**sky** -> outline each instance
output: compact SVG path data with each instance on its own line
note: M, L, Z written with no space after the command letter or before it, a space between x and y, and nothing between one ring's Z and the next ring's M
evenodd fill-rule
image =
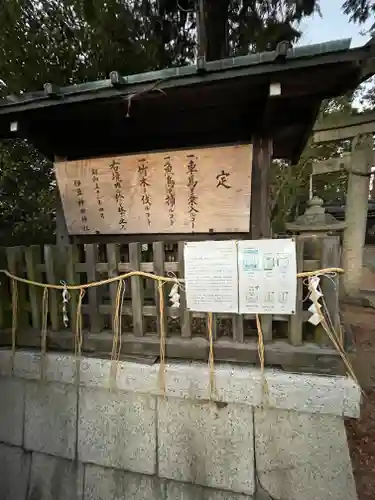
M322 18L317 14L301 23L300 29L303 33L298 45L306 45L344 38L352 38L352 47L362 45L368 41L370 37L369 35L360 35L364 30L364 26L359 26L349 21L349 17L342 12L342 5L345 0L320 0Z

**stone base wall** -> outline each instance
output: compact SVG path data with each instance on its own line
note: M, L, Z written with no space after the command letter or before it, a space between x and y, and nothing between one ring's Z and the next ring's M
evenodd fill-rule
M158 381L159 366L128 362L120 362L115 384L111 378L111 362L95 358L82 358L78 366L73 356L48 354L42 378L40 354L18 351L12 363L10 351L0 351L0 500L232 500L270 498L284 500L354 500L356 495L343 420L344 416L359 417L360 392L356 384L347 378L292 374L271 370L266 371L269 393L265 401L263 394L263 380L258 368L218 365L215 370L216 392L215 401L209 400L209 373L206 365L191 363L168 364L166 368L166 395L161 397Z

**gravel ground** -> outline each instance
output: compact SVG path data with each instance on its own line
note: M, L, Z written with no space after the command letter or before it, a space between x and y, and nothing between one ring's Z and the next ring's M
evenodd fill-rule
M360 420L349 419L346 424L349 446L357 488L359 500L375 500L375 494L375 310L353 307L348 307L345 312L345 318L352 325L356 349L356 353L353 363L357 376L366 395L363 400Z

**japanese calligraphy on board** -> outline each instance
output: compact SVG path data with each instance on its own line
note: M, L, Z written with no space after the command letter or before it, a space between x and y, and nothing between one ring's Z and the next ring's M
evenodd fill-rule
M75 235L171 233L249 232L250 220L252 146L248 144L188 150L182 150L75 161L55 163L55 171L69 234Z

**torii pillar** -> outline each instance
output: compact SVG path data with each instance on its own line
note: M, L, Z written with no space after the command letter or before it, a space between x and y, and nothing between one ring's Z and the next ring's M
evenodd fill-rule
M373 134L375 130L375 112L356 115L336 121L337 119L330 124L321 126L317 125L314 129L314 142L319 143L348 139L352 139L352 146L351 155L346 155L346 159L337 159L337 168L332 168L332 158L329 163L331 168L327 167L326 172L338 170L345 168L348 172L348 181L346 203L346 228L344 232L342 263L345 273L343 277L343 282L345 294L351 297L359 296L362 277L363 257L369 196L369 184L374 157L373 148ZM320 172L324 171L324 161L319 164Z

